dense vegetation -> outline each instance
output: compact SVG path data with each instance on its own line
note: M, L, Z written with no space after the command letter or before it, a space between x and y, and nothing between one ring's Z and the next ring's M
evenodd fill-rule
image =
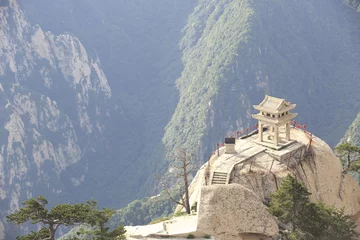
M70 32L79 37L88 49L94 49L94 55L99 57L113 92L111 117L105 130L105 137L96 148L91 149L86 157L89 161L86 179L80 187L69 189L69 198L78 197L88 198L89 192L107 206L121 207L132 200L152 193L155 172L166 172L164 152L171 153L179 146L195 151L199 162L203 161L227 134L255 124L251 121L252 105L261 101L265 93L283 97L297 104L298 121L307 124L310 131L334 145L355 116L354 108L359 108L360 96L358 92L360 85L359 55L360 35L357 16L348 13L354 10L344 6L340 0L299 1L203 0L196 1L156 0L115 1L86 0L72 1L38 0L34 2L18 0L32 22L56 33ZM65 181L72 178L72 173L85 166L80 164L69 169L66 175L60 177ZM352 0L348 4L355 7L356 2Z
M161 192L159 195L152 197L147 197L140 200L136 200L130 203L124 208L117 210L113 217L109 223L111 227L115 227L119 224L130 226L134 225L142 225L147 224L156 219L170 216L174 212L175 208L174 202L170 200L168 196L165 192ZM179 197L179 195L174 195L175 197Z
M360 12L360 1L358 0L344 0L345 3L356 10L358 11L356 12Z
M184 70L177 83L180 93L180 99L174 114L166 129L163 140L169 152L176 146L200 149L205 159L210 151L214 150L214 144L227 134L252 125L251 119L252 105L262 100L265 92L283 97L298 104L296 109L299 113L298 121L307 123L311 131L323 138L333 146L350 123L344 116L354 117L354 107L358 102L359 96L353 86L359 87L359 45L353 43L360 35L355 29L357 20L348 18L346 8L336 1L251 1L241 0L235 1L216 0L212 1L201 1L189 18L180 46L183 53ZM353 97L348 99L341 97L346 95ZM328 111L328 106L332 106L332 111Z
M130 203L125 207L116 211L114 215L110 218L107 225L111 229L116 229L117 226L121 225L128 226L145 225L155 220L164 219L172 215L175 209L175 205L173 201L170 200L166 192L161 192L158 196L148 197L138 200L136 200ZM67 240L75 237L79 237L77 232L81 232L81 229L92 230L90 227L84 226L78 226L73 229L67 234L60 238L62 240ZM176 194L178 189L172 191L174 198L180 198L180 196ZM86 238L86 235L83 234L80 238Z
M350 126L347 131L344 137L341 141L341 143L347 142L351 143L355 145L360 145L360 113L359 113L356 118Z
M325 205L321 203L311 203L309 199L310 192L308 192L305 186L297 181L295 178L289 175L283 181L280 187L276 192L272 194L269 210L272 214L276 216L281 223L280 226L282 229L281 234L283 239L288 240L353 240L358 239L358 234L356 231L356 224L350 220L350 216L346 215L343 210L339 210Z
M70 190L69 198L82 196L86 199L94 197L107 206L122 207L134 199L154 194L153 187L156 173L166 171L167 166L164 162L163 146L161 142L165 127L172 115L177 101L177 95L175 80L180 76L182 68L181 59L181 53L178 48L178 43L181 36L181 30L186 23L186 19L196 3L192 0L137 0L133 1L119 0L104 1L98 0L66 0L62 1L50 0L38 0L31 2L24 0L18 0L32 24L40 24L43 29L59 34L69 32L75 35L80 39L87 49L99 58L113 93L111 101L111 116L104 133L105 137L100 142L86 157L89 162L86 180L81 187ZM78 165L68 169L68 173L61 178L65 181L71 179L71 175L83 166ZM89 191L94 195L89 197Z
M353 145L348 142L343 143L345 144L341 144L337 146L336 146L335 150L338 154L342 163L344 173L351 172L357 172L360 168L360 146Z
M82 230L81 234L86 234L89 238L99 240L106 240L125 239L124 235L126 231L124 229L121 225L115 227L115 230L110 231L105 225L110 218L116 211L105 208L101 210L97 210L97 202L91 200L84 204L58 204L49 210L45 207L48 203L47 199L42 196L35 198L30 198L23 203L23 207L16 212L7 216L8 221L12 222L19 225L29 222L40 225L40 229L32 232L25 236L18 236L16 240L41 240L46 239L51 240L55 240L57 230L62 226L70 227L74 225L83 224L90 226L87 230ZM76 237L72 237L71 240L80 239Z

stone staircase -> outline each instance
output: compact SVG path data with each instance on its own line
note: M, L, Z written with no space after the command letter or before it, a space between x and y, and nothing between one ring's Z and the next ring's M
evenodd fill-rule
M227 184L227 173L225 172L213 172L213 176L212 178L211 185L218 184Z

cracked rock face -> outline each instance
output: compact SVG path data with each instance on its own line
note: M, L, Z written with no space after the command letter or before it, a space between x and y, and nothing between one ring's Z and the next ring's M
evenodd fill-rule
M9 1L7 6L0 6L0 109L1 113L0 122L2 127L0 137L0 198L2 202L1 211L3 216L19 207L22 201L32 196L35 189L41 189L41 194L56 195L62 193L67 186L63 186L60 179L61 174L70 166L79 163L83 164L82 172L78 172L71 178L73 187L79 186L84 180L87 169L84 157L88 150L96 151L92 143L96 137L101 137L104 126L104 121L109 115L107 104L111 96L111 90L97 58L91 58L79 40L68 34L56 36L49 32L45 32L38 26L31 26L25 18L16 1ZM4 239L0 230L0 239Z
M250 236L246 237L247 233L252 233L261 235L272 236L278 232L278 226L273 216L269 213L259 197L252 191L238 184L229 184L231 185L218 186L220 185L206 186L202 187L201 192L200 205L199 207L198 230L216 236L216 240L249 239Z
M244 164L240 163L234 166L231 175L230 184L206 186L204 179L206 167L201 168L190 187L191 205L198 201L198 230L213 235L216 239L233 240L237 239L242 240L259 239L276 235L278 230L277 224L273 217L268 213L263 202L269 199L270 195L274 192L288 174L295 176L304 183L311 193L310 199L314 202L322 202L340 209L344 208L346 214L351 215L353 220L360 226L360 189L355 179L349 175L342 176L342 170L341 163L332 150L324 141L314 136L309 151L304 152L309 141L308 135L303 130L291 129L291 137L304 145L303 150L290 154L290 158L285 157L282 161L276 161L268 154L262 152L256 155ZM216 160L216 155L212 158ZM250 162L252 162L250 171Z

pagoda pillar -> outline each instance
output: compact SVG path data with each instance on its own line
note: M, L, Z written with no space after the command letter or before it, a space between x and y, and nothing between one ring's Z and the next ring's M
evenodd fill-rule
M275 146L278 146L279 140L279 129L278 129L279 127L276 123L274 126L274 134L273 139L274 137L274 142Z
M290 122L287 122L286 125L286 141L290 141Z
M261 143L263 140L263 124L260 120L258 123L258 139Z

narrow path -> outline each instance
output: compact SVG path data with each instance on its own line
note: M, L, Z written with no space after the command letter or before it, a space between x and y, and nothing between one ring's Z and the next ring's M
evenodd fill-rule
M235 165L247 160L252 157L266 150L266 148L259 145L253 143L247 140L237 139L235 148L238 153L236 154L224 154L218 157L218 158L213 164L211 171L211 185L216 184L228 184L230 179L230 175Z

